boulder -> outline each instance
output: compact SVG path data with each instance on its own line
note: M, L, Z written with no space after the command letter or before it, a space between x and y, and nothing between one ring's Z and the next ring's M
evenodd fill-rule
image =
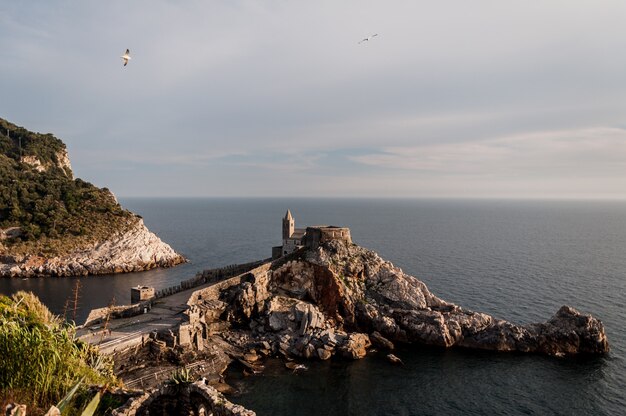
M369 335L372 344L382 349L389 350L394 350L394 344L386 338L382 336L379 332L375 331Z
M323 348L318 348L316 351L319 358L319 359L323 360L327 360L331 358L332 354L331 351L328 350Z
M386 357L386 359L390 362L394 364L398 364L402 365L404 364L401 359L393 354L387 354Z
M344 343L340 345L339 350L341 354L344 358L353 359L360 359L366 356L367 352L367 348L371 346L371 342L367 334L359 333L353 333L348 335L348 336Z

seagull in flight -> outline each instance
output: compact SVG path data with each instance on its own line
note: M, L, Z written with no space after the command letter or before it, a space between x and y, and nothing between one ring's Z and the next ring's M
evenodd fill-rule
M124 62L124 66L127 66L128 62L132 59L130 56L130 50L128 49L126 49L126 52L119 58L122 58Z
M358 42L358 44L360 44L364 42L372 40L374 37L378 36L377 32L376 34L371 35L365 38Z

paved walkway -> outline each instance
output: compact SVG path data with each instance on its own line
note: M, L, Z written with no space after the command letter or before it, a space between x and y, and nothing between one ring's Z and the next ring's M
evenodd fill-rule
M127 318L114 319L110 320L105 331L102 325L79 329L76 333L80 339L93 345L97 345L102 353L109 354L139 344L153 331L176 327L185 319L183 313L187 308L187 302L193 292L213 285L214 282L183 291L155 301L152 308L147 313Z

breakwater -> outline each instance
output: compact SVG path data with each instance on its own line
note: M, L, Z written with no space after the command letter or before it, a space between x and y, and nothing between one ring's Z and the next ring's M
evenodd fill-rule
M175 294L185 290L192 289L207 283L212 283L247 272L271 260L272 259L266 259L257 261L239 264L234 264L218 268L211 269L207 269L197 273L195 277L183 281L178 284L162 289L155 291L155 299L161 298Z
M150 309L155 301L175 294L183 291L192 289L206 284L215 283L247 272L261 265L270 261L270 259L256 261L238 264L233 264L217 268L207 269L199 272L192 278L183 281L175 285L155 291L154 297L148 300L129 305L124 305L116 306L112 305L105 307L91 310L83 325L84 327L101 323L111 319L127 318L145 313Z

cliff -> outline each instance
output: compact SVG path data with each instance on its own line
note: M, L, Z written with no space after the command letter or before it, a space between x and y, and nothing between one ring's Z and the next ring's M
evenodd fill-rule
M59 277L92 275L144 271L157 267L171 267L184 261L183 257L178 254L167 244L163 242L153 233L148 230L140 218L134 218L129 220L128 228L113 234L103 241L99 241L85 247L78 248L68 254L50 257L35 254L8 256L3 256L0 265L0 276L21 277L32 277L55 276Z
M221 292L220 297L223 307L222 318L239 328L251 328L255 345L265 341L267 351L288 357L329 359L333 354L355 359L363 357L371 344L387 350L393 349L394 343L430 345L444 347L462 347L487 350L538 353L557 356L579 354L602 354L610 350L602 322L565 305L547 322L525 325L518 325L444 301L430 292L424 283L379 257L376 253L355 245L334 241L321 245L318 249L302 251L275 263L269 268L250 273L244 282Z
M0 225L0 276L63 276L112 273L145 270L155 267L166 267L181 263L184 259L145 227L141 218L122 208L112 193L106 188L99 188L78 178L74 179L65 144L50 134L34 133L0 118Z

